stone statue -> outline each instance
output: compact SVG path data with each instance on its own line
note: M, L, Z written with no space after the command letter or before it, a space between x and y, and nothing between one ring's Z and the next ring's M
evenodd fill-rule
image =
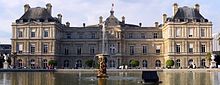
M7 62L8 58L9 57L5 54L3 55L4 57L5 62Z
M99 55L98 58L99 64L99 68L97 77L100 78L107 78L108 76L107 77L107 72L106 71L107 67L106 63L107 59L105 55Z
M3 69L8 69L8 61L7 63L8 57L9 55L4 54L3 56L5 61L3 64Z

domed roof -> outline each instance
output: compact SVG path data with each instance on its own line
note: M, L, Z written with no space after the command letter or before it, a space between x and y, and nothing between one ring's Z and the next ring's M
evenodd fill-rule
M111 13L109 17L105 20L105 25L108 26L116 26L120 24L120 22L114 15L114 11L112 10L109 12Z

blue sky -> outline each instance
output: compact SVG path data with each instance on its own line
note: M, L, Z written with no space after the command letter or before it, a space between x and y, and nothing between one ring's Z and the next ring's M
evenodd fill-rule
M67 22L68 20L71 24L71 26L82 26L82 23L86 23L86 25L98 24L98 17L103 15L104 19L109 16L109 12L111 8L111 4L113 0L0 0L0 35L0 43L11 43L10 39L12 34L11 31L11 25L14 21L22 16L24 12L24 7L23 9L24 4L28 4L32 7L45 7L46 2L47 3L51 3L53 7L52 8L52 14L55 18L59 12L63 15L63 23ZM156 21L161 23L162 21L162 14L166 13L169 17L172 16L172 7L173 3L177 3L181 7L186 6L193 7L196 3L200 4L200 11L203 16L213 22L213 33L220 32L220 10L219 12L220 4L220 0L166 0L114 0L115 5L114 9L115 11L115 15L120 21L122 16L125 16L126 22L126 23L137 24L141 22L143 26L153 26Z

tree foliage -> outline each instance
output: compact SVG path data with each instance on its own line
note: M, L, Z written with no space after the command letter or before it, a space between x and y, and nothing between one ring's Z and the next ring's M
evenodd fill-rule
M166 61L166 66L169 68L174 65L174 61L169 59L169 60Z
M93 67L95 65L95 61L93 60L88 60L84 63L89 67Z
M206 58L210 63L211 59L211 55L212 55L209 51L206 56Z
M57 65L57 61L53 60L51 60L47 63L50 65L55 66Z
M139 61L135 60L131 60L130 65L133 67L139 66Z

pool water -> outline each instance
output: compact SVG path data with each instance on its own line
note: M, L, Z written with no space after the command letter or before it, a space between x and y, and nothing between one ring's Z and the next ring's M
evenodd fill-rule
M141 78L142 72L108 72L109 78L105 79L97 79L96 77L96 73L94 72L61 72L63 73L55 72L56 73L50 72L3 72L1 73L0 74L0 85L142 85L144 84L140 83L142 80ZM220 72L173 72L169 71L171 72L158 72L159 80L163 82L158 85L220 85Z

